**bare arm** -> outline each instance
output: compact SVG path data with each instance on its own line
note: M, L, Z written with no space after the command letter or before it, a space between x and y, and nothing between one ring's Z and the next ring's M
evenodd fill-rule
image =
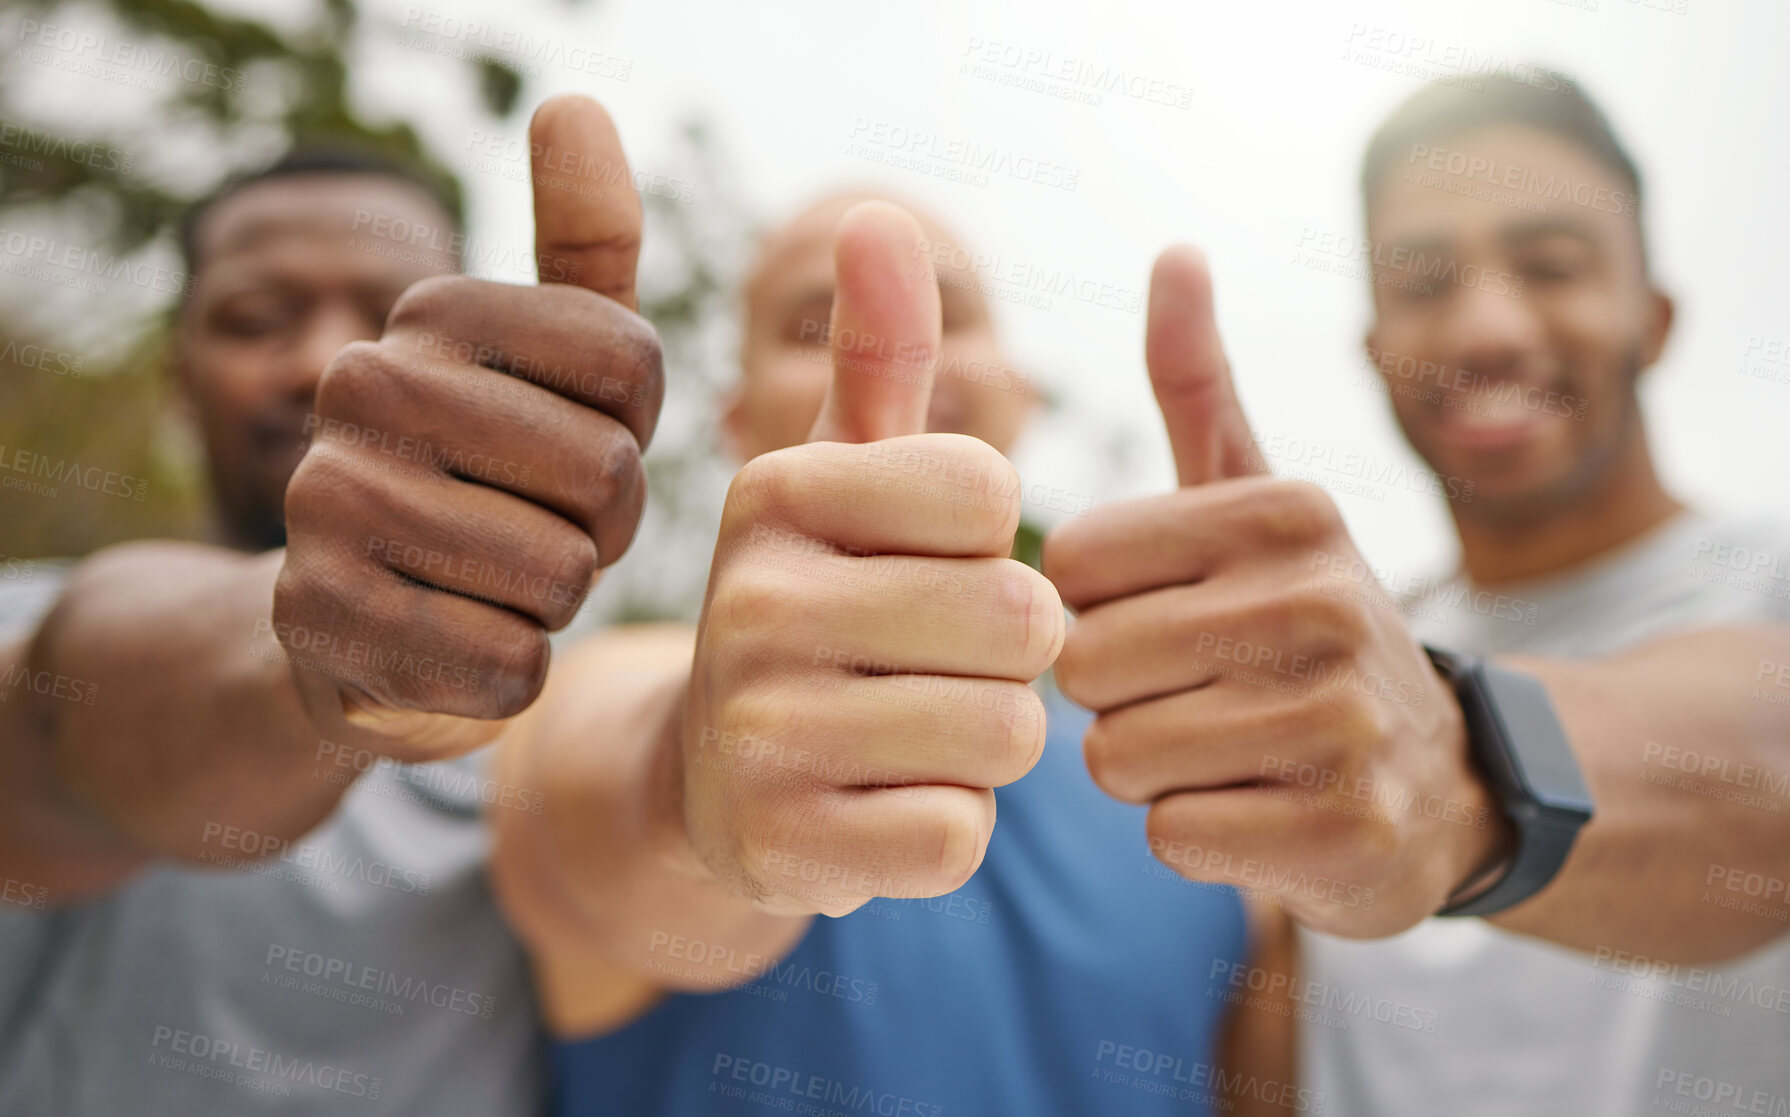
M285 841L302 834L332 810L355 770L329 765L347 776L339 783L315 776L321 749L353 749L379 741L341 721L320 731L302 709L294 675L268 621L280 553L248 557L215 547L151 542L102 551L76 569L60 598L31 639L0 651L0 671L31 684L10 687L0 715L0 872L43 889L58 904L113 886L155 857L197 859L209 849L221 853L227 826Z
M912 434L923 427L941 321L937 285L928 267L912 268L920 226L888 203L862 203L842 217L836 234L835 379L810 443L758 456L737 475L727 496L698 632L613 633L584 649L506 747L506 779L548 789L543 814L502 819L496 865L499 896L533 951L552 1025L563 1032L606 1031L627 1022L664 990L717 989L753 980L796 945L814 914L845 915L874 897L932 897L956 890L979 868L996 818L993 789L1021 778L1044 747L1043 703L1028 686L1056 657L1065 624L1059 597L1038 573L1009 558L1019 511L1017 474L991 446L963 436ZM839 349L841 336L887 338L895 358Z
M1784 934L1790 902L1784 891L1790 871L1790 676L1778 675L1777 666L1790 663L1790 628L1763 626L1704 630L1662 639L1617 657L1589 662L1510 658L1510 666L1538 675L1550 692L1593 795L1596 812L1556 881L1531 900L1492 918L1498 925L1587 951L1622 950L1678 962L1721 961L1763 946Z
M1224 1014L1217 1062L1224 1071L1228 1111L1241 1117L1269 1117L1312 1109L1297 1085L1297 1023L1292 992L1297 980L1297 942L1291 921L1276 905L1245 897L1253 947L1244 973L1214 976L1230 985L1235 998Z
M506 914L529 946L549 1026L564 1035L602 1033L624 1025L668 990L717 990L750 981L795 947L812 917L766 914L726 889L695 857L684 829L679 738L694 632L667 627L612 631L585 643L555 672L537 706L518 721L500 749L500 779L516 786L544 787L540 813L497 812L492 876Z

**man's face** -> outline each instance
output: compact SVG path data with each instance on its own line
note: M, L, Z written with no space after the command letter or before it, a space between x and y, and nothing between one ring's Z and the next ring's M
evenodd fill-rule
M223 525L240 546L271 547L283 544L283 492L309 441L305 425L321 372L343 345L380 336L387 313L401 292L421 278L456 269L452 254L366 235L369 214L450 231L453 223L424 192L401 181L381 175L320 173L253 183L217 203L198 226L194 293L180 315L176 337L177 365L183 389L201 425Z
M1647 280L1632 192L1619 175L1567 139L1526 127L1498 126L1476 130L1421 151L1383 178L1369 207L1376 320L1367 338L1368 356L1386 382L1398 421L1415 450L1441 475L1471 483L1472 499L1457 504L1457 513L1500 522L1521 521L1571 506L1598 482L1641 430L1634 385L1640 371L1658 358L1671 318L1670 303Z
M735 451L743 458L802 443L819 413L831 379L828 327L834 288L833 233L839 219L860 197L824 201L769 238L746 285L741 380L724 420ZM969 434L1006 453L1018 437L1039 398L1027 375L1011 367L1003 356L985 298L979 291L970 253L935 222L919 213L928 254L940 281L943 341L928 420L928 431Z

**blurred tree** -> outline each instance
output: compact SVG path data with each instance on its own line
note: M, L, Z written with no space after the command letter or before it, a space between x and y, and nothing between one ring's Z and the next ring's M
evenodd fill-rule
M312 0L308 11L280 10L277 23L224 13L192 0L15 0L7 5L11 48L0 54L0 235L17 230L76 230L81 247L125 257L168 257L185 207L233 173L272 160L284 147L322 139L371 146L436 174L456 199L459 185L409 122L372 120L356 107L349 58L366 58L398 29L361 16L356 0ZM54 495L0 486L0 557L76 556L108 543L145 536L198 537L206 530L203 464L171 401L163 368L167 305L141 310L93 294L75 303L78 328L62 340L29 313L58 290L30 283L21 305L0 305L0 456L20 451L138 481L128 497L63 483ZM713 458L707 398L732 356L717 334L747 221L716 189L725 182L706 128L692 122L678 136L679 194L646 194L649 227L642 285L643 312L660 327L675 390L651 460L656 512L651 532L686 531L689 518L667 503ZM82 115L72 128L31 98L44 69L70 69L66 52L45 57L27 30L48 25L96 35L113 47L127 46L236 80L176 80L154 93L147 128L141 103ZM452 50L426 52L445 80L466 81L494 124L519 115L526 79L511 59L456 41ZM625 577L605 598L607 612L635 618L682 612L670 580L646 578L624 592ZM181 152L171 173L167 149Z

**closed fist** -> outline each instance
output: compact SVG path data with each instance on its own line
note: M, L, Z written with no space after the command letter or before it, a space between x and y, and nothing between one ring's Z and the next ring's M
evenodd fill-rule
M1380 587L1349 576L1365 567L1332 499L1317 486L1268 477L1235 395L1213 319L1210 279L1198 254L1171 248L1156 264L1150 302L1146 360L1172 443L1182 488L1168 494L1108 505L1051 533L1045 544L1044 567L1077 615L1055 673L1064 693L1099 714L1085 737L1086 760L1096 783L1117 799L1149 806L1147 832L1154 855L1189 878L1224 883L1271 898L1311 928L1360 937L1395 934L1434 912L1497 851L1503 821L1471 763L1459 704Z
M845 914L873 897L930 897L962 886L981 863L996 818L992 789L1013 782L1035 765L1044 743L1043 707L1027 683L1050 667L1063 638L1062 605L1049 582L1009 556L1019 516L1019 487L1013 467L987 444L965 436L922 433L941 326L937 283L918 246L920 230L908 214L886 203L864 203L845 214L837 233L832 387L809 444L759 456L740 471L728 495L697 642L683 736L685 823L697 855L731 889L769 912Z
M482 743L540 692L548 665L547 634L572 620L599 569L621 557L633 536L646 493L640 457L653 432L663 393L660 350L655 331L635 313L635 271L641 231L640 200L626 187L595 191L551 170L578 152L577 167L626 168L620 142L605 111L589 100L563 96L544 105L534 117L536 248L543 275L575 277L579 283L524 287L453 276L424 280L400 296L378 341L350 344L331 362L317 388L312 440L286 494L288 545L274 600L274 630L291 653L306 703L326 731L336 718L382 735L400 759L429 759Z

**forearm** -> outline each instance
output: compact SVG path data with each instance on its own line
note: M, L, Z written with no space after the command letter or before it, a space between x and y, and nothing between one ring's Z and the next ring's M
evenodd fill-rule
M32 640L11 650L12 664L46 685L17 689L6 703L0 850L11 874L42 883L58 904L112 886L154 857L241 859L245 830L279 841L298 837L330 812L350 780L316 776L323 738L300 706L291 670L267 623L280 554L247 557L208 546L158 543L127 546L100 553L79 568Z
M1251 930L1251 951L1247 963L1238 969L1215 971L1210 982L1229 985L1217 1056L1230 1112L1241 1117L1258 1117L1303 1112L1313 1108L1298 1084L1296 1052L1298 1028L1293 992L1298 979L1297 945L1292 923L1278 906L1245 897Z
M1754 950L1783 934L1790 908L1781 883L1790 878L1790 706L1790 687L1778 686L1769 665L1790 663L1790 629L1757 627L1708 630L1658 641L1625 655L1595 662L1510 658L1509 665L1539 676L1550 692L1593 796L1596 817L1582 832L1562 872L1546 890L1492 920L1507 928L1588 951L1626 951L1679 962L1722 960ZM1749 880L1763 889L1778 881L1776 896L1748 894Z
M680 733L690 654L689 634L659 630L644 638L600 637L557 668L540 703L507 735L499 760L504 781L543 789L541 813L504 812L497 821L496 886L507 913L531 949L551 1023L562 1033L594 1032L616 1027L664 991L710 991L750 982L796 946L809 918L766 914L728 890L704 867L691 848L684 825Z

